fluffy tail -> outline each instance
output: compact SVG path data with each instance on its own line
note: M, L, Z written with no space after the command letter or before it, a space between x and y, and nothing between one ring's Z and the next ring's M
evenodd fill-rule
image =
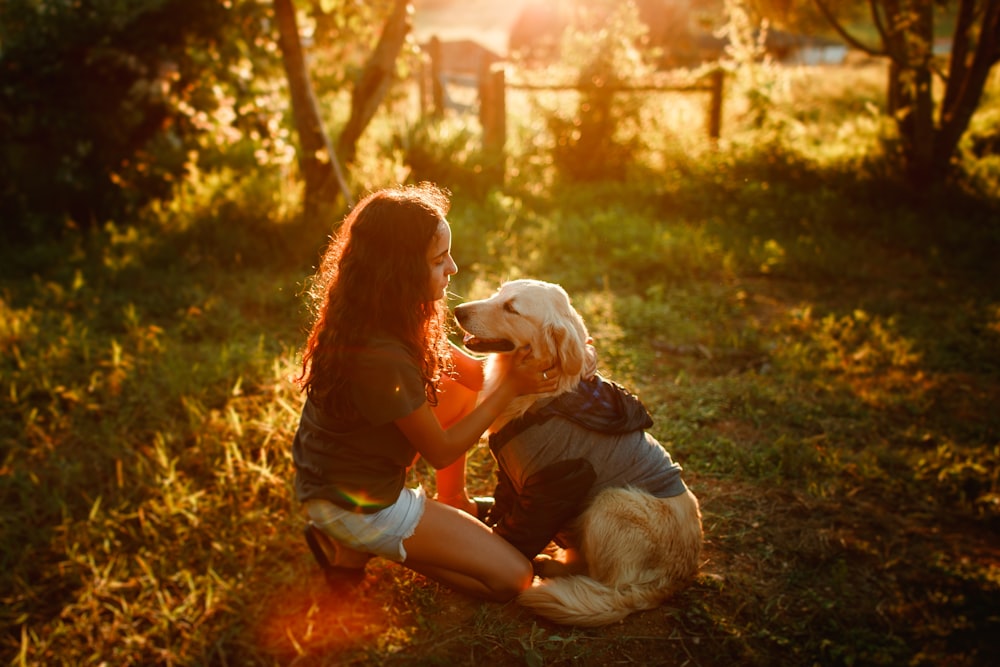
M664 596L663 583L658 581L630 585L622 589L613 589L587 576L575 575L544 580L522 592L518 598L519 602L536 613L558 624L595 627L614 623L636 611L654 608L660 604Z
M544 617L561 624L585 626L601 626L621 620L632 612L654 608L692 577L697 570L702 540L702 531L698 501L690 491L671 498L659 499L635 488L612 488L601 491L581 517L579 531L582 538L582 551L590 576L578 575L549 578L520 593L519 602Z

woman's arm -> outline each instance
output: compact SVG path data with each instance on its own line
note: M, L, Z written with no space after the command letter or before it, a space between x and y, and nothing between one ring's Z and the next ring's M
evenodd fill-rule
M453 362L457 377L458 383L475 392L481 391L484 383L484 370L485 358L471 355L454 344L450 343Z
M510 357L506 356L502 358L506 365L504 378L493 392L485 396L475 409L446 430L442 428L429 405L425 403L408 416L395 420L396 424L417 450L436 470L447 467L478 442L481 436L512 399L520 395L553 391L557 385L557 373L548 373L549 377L542 377L542 370L524 360L529 351L526 347Z

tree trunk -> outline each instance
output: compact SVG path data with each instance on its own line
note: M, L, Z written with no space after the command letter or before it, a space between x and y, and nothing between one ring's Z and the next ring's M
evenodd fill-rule
M1000 2L991 2L985 11L981 25L977 30L974 24L974 0L963 0L960 5L954 34L949 74L940 114L939 129L935 137L935 171L942 173L947 171L958 144L979 104L992 67L1000 58ZM974 47L970 56L971 41L975 32L976 36Z
M905 96L904 79L903 75L906 59L903 39L895 25L896 21L881 19L879 3L874 0L870 0L870 8L873 19L876 23L883 44L882 55L889 59L887 90L887 111L890 116L896 117L909 101ZM894 17L899 13L898 0L883 0L881 7L886 17Z
M933 33L932 0L916 0L911 7L913 22L907 38L907 60L911 64L912 80L908 82L910 108L907 114L906 133L903 142L907 173L910 181L914 186L922 188L930 184L933 176L935 134L934 115L935 106L932 93Z
M396 0L391 13L386 22L375 50L366 63L356 83L352 96L351 115L338 140L338 153L348 163L353 162L356 154L356 144L381 103L392 81L396 60L403 47L407 35L411 29L409 0Z
M329 141L324 129L299 34L293 0L273 0L276 20L279 31L279 41L289 86L294 120L299 139L298 161L305 183L305 217L313 219L322 209L335 203L338 193L342 193L348 206L352 206L353 202L345 182L336 156L331 149Z
M933 49L933 0L868 0L873 23L881 39L882 48L868 46L851 35L838 20L825 0L812 0L822 14L847 43L872 55L889 59L889 75L887 85L887 111L896 121L902 148L904 167L911 184L916 188L922 188L947 177L959 142L979 104L992 67L1000 60L1000 0L958 0L948 73L941 102L936 105L932 92L934 74Z

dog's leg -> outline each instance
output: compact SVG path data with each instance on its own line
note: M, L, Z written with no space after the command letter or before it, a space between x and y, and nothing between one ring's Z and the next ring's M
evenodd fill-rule
M581 550L572 548L566 549L557 547L550 553L543 553L536 557L533 562L535 574L543 578L549 578L582 574L587 574L587 565Z
M572 548L567 548L562 550L562 557L561 561L564 565L568 574L588 574L587 562L582 549Z

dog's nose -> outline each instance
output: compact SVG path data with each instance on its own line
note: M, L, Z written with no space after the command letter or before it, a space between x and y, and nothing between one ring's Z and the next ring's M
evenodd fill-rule
M454 312L455 316L459 323L459 324L463 324L464 319L467 315L467 304L460 304L454 308Z

